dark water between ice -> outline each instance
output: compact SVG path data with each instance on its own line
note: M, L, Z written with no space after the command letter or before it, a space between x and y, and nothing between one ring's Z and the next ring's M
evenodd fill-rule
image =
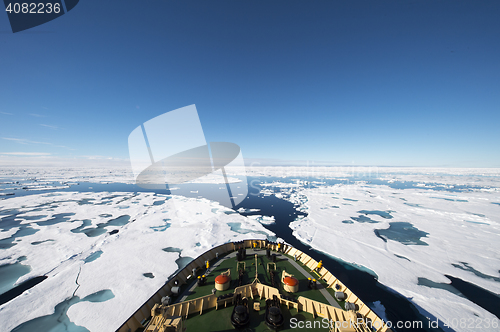
M23 264L19 260L16 262L11 264L7 264L0 266L0 294L2 294L13 288L16 281L22 276L30 272L31 268Z
M400 321L423 321L425 326L428 322L422 315L418 313L417 308L408 300L394 291L378 283L374 275L326 254L312 249L295 238L292 234L289 224L299 216L305 214L296 210L293 204L287 201L277 198L274 195L263 197L257 193L260 191L259 185L254 188L250 188L251 192L240 206L249 209L261 209L257 212L244 214L245 215L258 214L274 216L276 223L264 226L275 233L279 237L298 249L305 252L317 261L322 260L325 267L338 278L368 305L379 300L386 310L386 315L387 319L393 322ZM401 329L397 331L422 331L418 329ZM435 329L426 329L426 331L439 331Z

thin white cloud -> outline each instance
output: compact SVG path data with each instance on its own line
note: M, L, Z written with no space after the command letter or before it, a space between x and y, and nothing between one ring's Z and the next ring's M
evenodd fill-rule
M57 129L59 128L56 126L44 124L40 124L40 126L42 126L56 130Z
M4 112L0 111L0 114L9 115L14 115L12 113Z
M112 157L103 156L99 155L84 155L79 157L84 158L91 160L105 160L103 159L109 160L116 159Z
M41 142L33 141L26 139L15 138L1 137L2 139L16 142L22 144L43 144L52 145L51 143Z
M130 161L127 159L114 158L90 159L80 156L74 157L64 157L52 155L8 155L0 153L0 167L4 166L15 167L24 167L31 166L36 167L53 166L76 167L111 167L115 168L117 167L130 169Z
M51 155L50 153L34 152L0 152L0 155L8 155L25 156L47 156Z
M46 116L34 113L30 113L29 115L36 117L44 117Z
M26 139L17 138L1 137L1 139L12 141L22 144L38 144L49 145L55 147L63 148L74 151L74 149L65 146L57 145L56 145L52 143L44 142L33 141Z

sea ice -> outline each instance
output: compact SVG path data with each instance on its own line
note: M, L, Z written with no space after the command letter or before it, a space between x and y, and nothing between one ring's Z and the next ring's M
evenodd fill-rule
M290 225L296 237L316 249L374 271L380 282L404 295L424 311L442 320L455 318L478 319L495 318L489 312L468 300L445 289L433 288L420 284L418 280L428 280L430 284L451 283L445 275L455 276L499 295L500 252L493 244L497 242L500 234L500 169L478 169L361 167L241 167L241 174L253 177L268 176L285 180L262 183L262 195L275 195L293 203L298 211L306 212L308 216L298 218ZM0 320L5 323L1 328L9 330L28 320L53 313L56 305L75 295L81 299L108 289L114 298L103 297L101 302L79 301L66 310L70 320L93 331L114 330L154 293L178 267L179 253L161 250L168 247L180 248L182 259L193 258L210 248L221 243L252 237L261 238L274 236L261 225L260 216L244 217L216 203L203 199L191 199L175 196L158 206L154 203L167 197L150 193L80 193L55 191L49 194L31 194L23 197L3 196L0 200L0 220L15 215L22 222L0 233L0 240L16 236L15 246L0 250L0 265L12 264L25 255L23 263L32 270L18 279L19 283L36 276L47 275L47 279L0 307ZM69 186L75 183L134 183L134 176L127 167L116 168L32 167L27 168L5 167L0 170L1 193L27 186ZM407 223L408 230L415 229L428 234L419 238L428 245L413 245L403 224L395 239L377 237L376 230L388 230L392 223ZM105 228L105 233L91 238L79 230L96 228L124 215L131 216L127 224ZM394 189L397 184L413 185L413 189ZM75 213L63 221L57 215ZM17 236L22 227L31 227L29 231ZM223 183L213 177L204 181L211 183ZM329 179L343 182L336 185L327 185ZM235 172L228 181L238 181ZM381 314L383 308L375 303L376 310ZM363 222L362 215L374 222ZM119 233L112 235L107 232L117 229ZM144 273L151 273L155 278L148 278ZM100 256L88 257L100 251ZM378 210L380 214L365 213Z
M380 282L399 292L443 322L456 318L477 319L494 319L494 315L465 298L442 289L426 287L418 284L417 278L425 278L438 283L451 283L444 275L452 275L479 286L496 294L500 294L500 283L490 278L480 277L470 269L460 269L455 266L465 261L472 268L484 275L497 276L500 268L500 251L494 245L500 236L500 209L489 202L498 200L498 194L478 191L463 192L453 199L425 189L404 189L396 190L387 186L359 184L342 184L311 189L303 188L301 193L307 197L305 205L308 216L290 223L294 236L316 249L328 253L345 261L364 266L377 274ZM391 219L371 214L374 223L363 222L356 218L361 210L390 211ZM375 230L388 229L392 225L402 226L394 231L394 237L378 238ZM349 205L344 204L337 208L330 207L343 197L349 197ZM356 220L352 223L344 223L345 220ZM497 329L483 327L484 331ZM458 326L457 331L467 331ZM412 207L404 202L415 203ZM469 221L481 222L475 225ZM435 199L439 196L447 199ZM421 237L419 241L414 236Z
M274 235L255 220L235 213L226 214L231 210L209 200L143 193L88 193L62 192L56 194L38 194L12 198L0 201L0 210L17 214L23 225L28 225L40 231L18 239L14 247L0 250L0 264L12 263L21 256L27 256L22 265L30 266L32 270L18 279L19 283L36 276L47 275L47 279L14 299L0 306L0 319L3 329L8 331L22 323L35 318L52 314L56 305L75 295L81 299L104 290L110 290L114 296L101 302L81 301L72 304L67 311L68 318L77 325L84 326L91 331L111 331L116 329L161 286L178 267L179 254L161 250L166 247L176 247L182 249L181 256L185 262L212 247L230 241L238 241L249 237L266 238ZM78 228L82 230L95 228L99 225L109 223L126 214L130 221L113 225L106 230L116 229L120 232L111 236L107 231L95 237L89 237L83 232L71 232ZM238 223L248 231L244 234L232 230L228 223ZM63 222L51 223L55 215L71 214ZM12 235L19 226L6 231L2 236ZM159 232L153 228L165 226L165 219L170 226ZM159 198L164 200L165 204L153 205ZM152 273L154 278L145 277L144 272ZM43 217L31 218L43 213Z

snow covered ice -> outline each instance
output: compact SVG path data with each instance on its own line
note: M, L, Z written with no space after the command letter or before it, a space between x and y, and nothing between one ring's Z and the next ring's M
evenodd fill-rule
M194 258L214 246L229 241L238 241L249 237L260 238L273 235L258 222L235 213L226 214L228 209L208 200L142 193L93 193L59 192L55 193L10 198L0 201L0 226L3 219L17 212L15 219L20 221L19 227L0 232L0 238L5 239L14 235L18 229L24 227L36 230L33 234L15 239L13 246L0 251L0 265L11 264L17 261L19 257L27 257L22 263L32 270L18 279L17 284L36 276L48 275L46 280L0 307L1 331L9 331L22 323L38 317L52 314L56 305L76 295L81 299L107 289L114 297L101 302L81 301L70 306L66 314L74 324L83 326L92 331L114 331L163 284L178 268L179 253L161 249L169 248L179 248L181 257ZM129 216L124 226L113 225L113 221L121 216ZM240 233L232 230L230 224L239 223L242 229L253 230ZM85 262L87 258L99 251L103 253L94 260ZM106 229L101 235L93 236L99 227ZM118 234L110 235L109 231L119 230ZM63 214L70 215L65 219L59 218ZM155 278L143 276L151 273ZM156 205L160 200L165 203Z
M420 189L395 189L385 185L374 185L365 181L308 188L303 187L292 195L301 210L307 213L307 217L295 220L290 226L295 237L314 248L356 265L360 265L378 276L379 282L399 292L423 309L422 313L429 312L444 323L454 318L465 318L469 322L478 318L493 320L495 316L462 296L444 289L432 288L419 284L419 278L425 278L437 283L451 283L445 275L454 276L483 288L495 294L500 294L500 251L496 245L500 236L500 191L494 187L498 182L498 177L489 182L480 176L474 184L478 182L486 188L460 192L451 192ZM454 176L440 177L426 175L419 177L413 174L410 179L421 181L414 187L422 187L443 179L449 184ZM400 174L398 181L409 181L406 177ZM497 331L494 326L482 330ZM474 179L475 174L464 175ZM458 326L455 330L466 331ZM480 272L473 274L472 269Z
M102 183L133 183L133 177L126 169L85 171L81 169L35 168L19 169L4 169L0 171L1 187L12 193L22 185L54 187L50 193L31 192L24 196L0 196L0 266L19 264L30 268L21 270L15 284L46 274L47 279L0 307L1 331L8 331L23 323L39 317L52 315L58 304L65 304L64 314L71 323L93 331L110 331L116 329L184 263L218 244L250 237L262 238L275 236L263 226L276 222L273 217L262 215L258 209L238 209L239 213L256 213L245 217L217 203L205 199L147 193L115 192L82 192L60 191L55 188L83 182ZM290 224L296 238L316 249L370 271L380 282L411 300L422 311L442 320L453 318L496 318L491 313L450 289L429 286L451 283L445 275L453 276L500 295L500 249L495 245L500 235L500 170L494 169L352 168L253 167L246 169L247 175L259 179L262 196L274 196L292 202L297 210L307 213ZM376 303L377 310L383 311L383 304ZM207 183L218 183L218 179L210 178ZM456 331L468 331L457 326ZM483 327L483 331L496 330Z

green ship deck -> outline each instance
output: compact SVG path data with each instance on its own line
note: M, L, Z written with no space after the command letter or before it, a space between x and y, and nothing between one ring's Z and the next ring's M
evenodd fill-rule
M379 317L332 274L306 254L288 245L272 243L262 240L247 240L237 243L228 243L215 248L197 258L173 277L117 331L128 332L235 331L273 331L265 322L266 300L273 299L280 309L284 319L284 324L278 328L279 332L300 329L305 331L364 332L372 331L381 332L390 331ZM237 297L244 298L247 304L250 320L245 326L237 329L232 325L231 318ZM227 289L216 290L215 278L223 274L230 276ZM298 289L293 291L284 284L282 277L292 275L298 280ZM236 257L238 248L245 248L246 258L238 261ZM336 292L344 293L346 301L338 301L335 296ZM202 276L206 276L206 285L198 286L198 280ZM238 270L244 270L240 283ZM271 256L267 257L266 246L271 250ZM270 270L274 270L274 284L271 278ZM171 299L169 303L164 302L167 296ZM205 267L209 260L209 269ZM311 279L314 285L310 287Z
M286 295L295 299L301 296L320 302L327 303L342 309L345 301L338 302L334 297L334 290L326 291L326 282L318 283L318 289L313 290L308 287L308 278L315 279L319 276L286 254L273 252L276 256L276 269L275 282L281 294ZM236 251L214 261L214 265L207 276L207 284L203 286L197 286L196 281L179 297L184 301L211 294L214 287L215 277L230 269L233 276L238 276L237 270ZM188 331L196 331L201 326L207 327L206 331L234 331L235 329L230 322L233 306L229 306L212 313L217 316L215 320L213 315L206 312L202 315L196 314L188 316L184 326ZM255 255L257 255L257 277L260 283L270 286L272 285L269 272L267 271L268 263L272 263L271 259L267 258L265 249L248 249L246 259L242 261L245 265L245 272L242 285L251 284L255 279ZM324 322L322 317L316 317L306 312L301 312L293 308L288 311L284 305L282 311L286 323L279 331L294 331L303 322L309 322L312 326L316 325L319 329L324 331L329 329L328 324ZM250 323L243 331L269 331L273 330L264 324L265 309L258 311L250 310ZM283 270L299 278L299 291L295 293L288 293L279 281L279 277ZM216 291L217 296L233 293L238 284L238 279L232 279L230 288L225 291ZM264 299L256 298L249 301L249 307L253 309L255 301L259 303L261 308L266 308Z
M202 315L194 315L186 320L184 324L186 331L238 331L232 325L230 319L232 313L233 307L232 306L220 309L213 313L206 313ZM295 309L286 310L282 308L285 324L279 331L296 331L299 326L300 322L311 324L311 328L304 327L305 331L329 331L329 326L323 322L323 318L319 317L314 318L313 315L306 312L300 312ZM259 311L250 310L250 322L246 327L240 330L245 332L250 331L260 332L261 331L274 331L264 323L265 309ZM260 302L261 308L265 308L265 301L256 299L249 302L249 307L253 308L254 302ZM316 328L313 327L316 323Z
M319 279L319 276L300 263L295 262L293 258L285 254L273 252L276 256L276 278L275 282L280 292L285 295L295 298L302 296L321 302L327 303L342 309L343 302L335 301L333 288L327 291L325 281L318 283L318 290L309 289L307 278L315 279ZM217 291L216 296L234 292L234 288L238 287L238 281L234 276L238 276L236 256L236 251L216 260L212 260L214 264L209 273L203 272L198 273L198 275L206 274L207 280L206 286L196 286L196 282L191 283L189 289L181 295L181 300L184 301L211 294L214 287L215 277L229 269L231 270L232 279L230 288L226 291ZM243 278L243 285L249 284L253 282L255 278L255 255L257 255L257 277L261 284L272 286L269 273L267 270L268 263L273 261L267 258L265 249L247 249L247 258L243 261L245 264L245 272ZM299 291L295 293L290 293L285 291L282 284L279 279L283 270L293 275L299 279Z

